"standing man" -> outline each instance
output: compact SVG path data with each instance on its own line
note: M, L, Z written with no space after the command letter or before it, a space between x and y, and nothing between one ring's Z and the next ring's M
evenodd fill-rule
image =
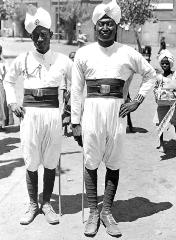
M158 53L159 55L161 51L166 49L166 46L165 37L161 37L160 44L160 49L159 49Z
M43 186L43 201L41 208L45 216L47 221L51 224L59 223L59 219L57 215L50 204L50 200L53 190L55 179L55 171L60 154L62 138L62 123L61 119L63 98L63 92L66 88L66 82L71 80L71 73L72 61L65 55L50 50L50 40L53 34L50 29L51 25L51 18L48 12L42 8L37 9L31 6L30 13L26 13L25 27L30 35L35 47L35 50L20 54L12 63L9 71L5 79L5 88L7 96L7 101L15 115L21 119L20 130L21 143L23 155L26 167L26 181L30 202L28 210L20 221L21 224L28 224L33 221L39 210L38 201L38 166L42 163L44 167ZM15 85L18 78L23 79L24 87L24 96L23 105L18 103L15 91Z
M120 162L123 157L123 138L126 128L126 121L125 116L129 113L135 111L143 101L146 95L154 84L155 78L155 71L142 55L130 47L119 43L115 42L115 37L117 30L117 24L119 23L121 16L120 8L114 0L109 3L104 3L97 5L93 13L92 19L95 26L95 30L97 38L97 42L88 45L79 49L76 54L73 66L72 76L71 99L71 119L73 131L76 140L80 140L82 133L83 143L83 148L85 160L85 181L86 191L90 213L88 220L85 227L85 235L92 236L97 233L100 219L106 228L107 233L113 236L117 236L121 235L116 222L111 213L111 209L118 185ZM105 187L102 210L100 214L98 210L97 191L97 170L101 161L105 163L106 168ZM131 102L125 103L129 89L130 81L130 76L134 73L139 73L142 77L142 83L137 95ZM86 82L87 88L87 98L85 99L83 115L81 117L81 100L83 96L83 90Z

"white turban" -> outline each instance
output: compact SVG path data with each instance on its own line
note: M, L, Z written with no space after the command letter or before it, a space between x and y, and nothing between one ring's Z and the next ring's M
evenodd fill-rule
M160 64L162 60L162 59L166 57L167 57L167 58L170 63L170 67L172 68L174 64L174 58L170 51L169 51L166 49L161 51L159 57L158 55L158 60Z
M104 15L106 15L108 16L116 22L117 25L120 21L121 17L121 10L119 6L116 1L117 0L113 0L107 3L107 1L103 1L106 3L102 3L96 6L93 12L92 20L95 25L96 25L97 21L101 19Z
M40 7L41 8L37 8L34 6L30 6L29 10L30 11L26 13L25 24L25 28L27 31L27 32L31 34L35 28L39 25L44 27L48 29L50 29L51 25L51 17L49 13L44 9Z

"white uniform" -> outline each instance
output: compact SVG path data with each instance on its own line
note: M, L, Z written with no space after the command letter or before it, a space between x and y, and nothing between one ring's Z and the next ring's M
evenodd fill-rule
M131 47L114 42L112 46L105 48L101 47L98 43L93 43L82 48L77 51L74 62L72 73L71 103L72 111L71 120L73 124L80 124L82 116L82 126L83 143L86 166L89 169L93 169L97 168L102 160L104 161L107 167L113 170L119 169L120 165L120 160L122 156L123 142L122 140L126 130L126 119L119 118L119 113L120 107L127 95L131 79L130 76L135 73L140 73L143 77L142 83L138 94L141 94L144 98L155 82L155 71L147 61L136 51ZM124 80L125 84L123 90L123 98L104 98L102 97L86 98L84 108L83 117L81 114L81 103L82 95L86 79L100 79L104 78L112 78Z
M26 166L29 171L36 171L40 163L43 163L44 167L50 169L54 169L57 165L61 147L62 132L61 112L58 108L25 107L26 112L24 118L21 122L20 127L20 133L22 149ZM41 54L35 50L27 53L20 54L12 63L5 79L5 87L8 104L17 102L15 86L17 80L21 75L24 85L24 89L32 89L54 87L58 87L58 89L66 89L68 81L71 81L71 75L72 61L66 56L60 53L57 53L50 50L46 54Z

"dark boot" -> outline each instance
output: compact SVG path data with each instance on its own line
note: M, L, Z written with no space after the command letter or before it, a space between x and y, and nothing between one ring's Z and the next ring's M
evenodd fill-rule
M38 214L39 210L38 203L38 173L37 171L33 172L27 170L26 173L26 178L27 188L30 200L30 203L28 209L24 215L20 220L20 224L25 225L26 225L32 222L37 214Z
M93 236L97 233L99 226L100 221L98 208L97 191L97 169L93 170L88 170L90 169L85 168L85 184L87 197L88 205L90 209L90 214L88 219L86 223L84 234L87 236Z
M58 214L56 214L50 203L50 199L53 191L55 179L55 169L49 170L51 169L44 168L44 172L43 185L43 199L42 212L43 212L48 223L53 224L55 224L59 223L59 218Z
M112 236L121 236L121 232L119 231L117 222L115 220L112 215L111 210L113 202L116 192L118 184L119 176L119 170L112 170L107 168L105 182L105 189L103 201L103 208L100 214L100 217L101 221L106 228L107 233Z

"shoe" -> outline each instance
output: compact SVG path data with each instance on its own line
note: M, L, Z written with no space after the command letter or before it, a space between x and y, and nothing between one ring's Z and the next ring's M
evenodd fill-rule
M93 236L97 233L100 223L100 217L98 209L96 210L95 211L90 213L89 217L85 226L85 229L84 234L87 236Z
M106 228L106 231L109 235L119 237L122 235L118 227L118 224L113 217L111 213L112 212L106 211L102 211L100 214L100 219L103 224Z
M20 220L20 224L23 225L27 225L33 221L36 216L39 212L39 210L38 203L30 203L28 209L25 213L24 215Z
M53 224L58 224L59 222L59 215L55 213L55 212L50 203L48 202L46 203L44 203L41 209L44 214L46 219L48 223Z

